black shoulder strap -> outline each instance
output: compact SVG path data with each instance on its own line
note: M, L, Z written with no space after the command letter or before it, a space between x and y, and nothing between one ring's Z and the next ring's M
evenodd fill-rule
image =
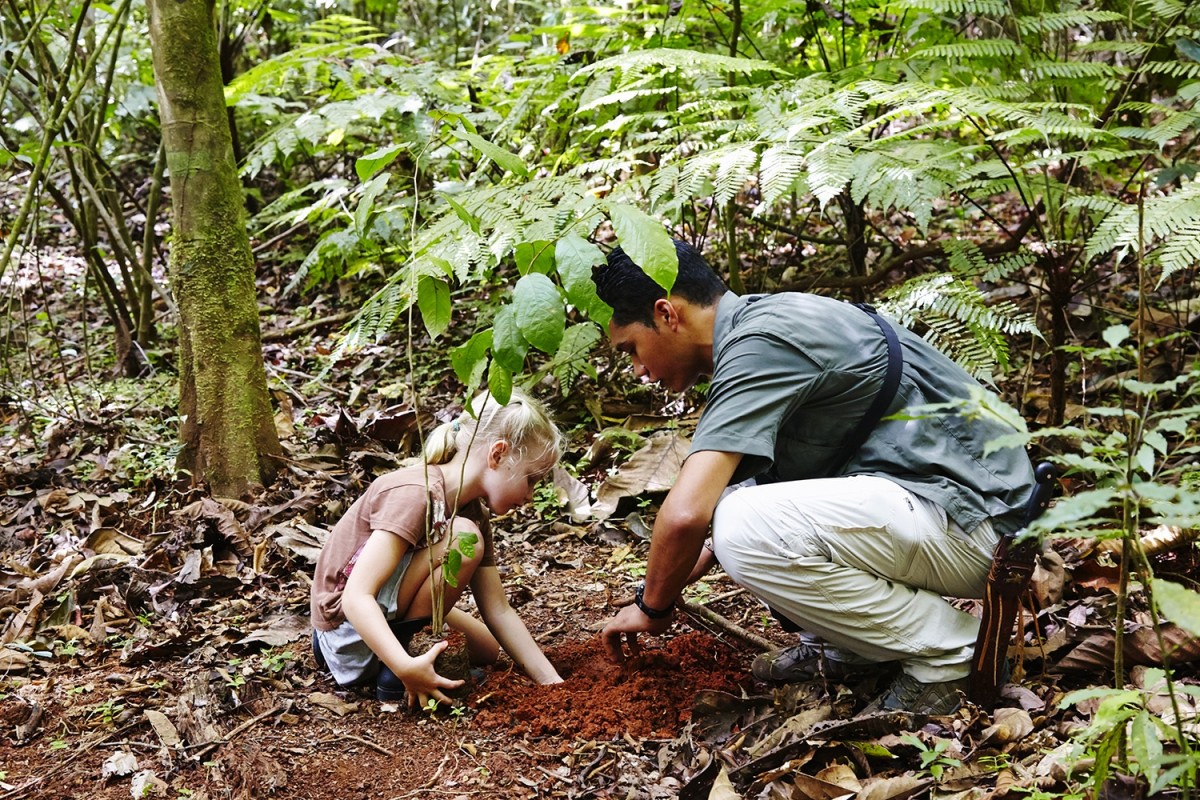
M895 397L900 381L903 364L903 358L899 340L892 326L876 312L873 307L865 303L853 304L869 314L881 331L886 341L888 359L887 370L884 381L873 402L843 446L842 450L827 475L835 476L859 450L883 416Z

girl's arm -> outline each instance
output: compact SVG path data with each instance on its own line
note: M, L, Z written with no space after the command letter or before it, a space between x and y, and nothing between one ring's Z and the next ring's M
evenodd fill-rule
M562 679L536 643L518 614L508 602L497 570L494 566L477 568L470 584L476 603L484 622L511 658L534 680L540 684L559 683Z
M378 593L399 565L410 544L389 531L375 530L364 545L347 580L342 599L342 609L347 619L368 646L402 681L408 693L409 705L424 708L430 698L445 703L451 702L441 689L454 688L463 683L441 677L434 669L433 662L447 643L443 641L416 659L409 655L394 636L376 599Z

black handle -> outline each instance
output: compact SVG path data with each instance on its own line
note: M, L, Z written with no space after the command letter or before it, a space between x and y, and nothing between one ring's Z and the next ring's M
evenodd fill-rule
M1056 474L1054 465L1048 462L1041 462L1035 466L1035 484L1025 509L1023 527L1029 526L1048 506L1053 496L1056 483Z

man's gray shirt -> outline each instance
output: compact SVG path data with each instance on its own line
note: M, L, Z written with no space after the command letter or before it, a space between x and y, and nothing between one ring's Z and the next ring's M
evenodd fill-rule
M843 446L877 395L887 370L887 344L879 328L866 312L849 304L815 295L795 293L750 297L727 293L718 303L713 345L714 368L708 399L693 438L691 452L708 450L740 453L744 456L730 483L766 473L776 480L797 480L824 477L833 469ZM945 412L915 414L915 419L881 421L861 448L837 474L865 474L887 478L945 509L951 518L968 532L989 517L999 534L1017 530L1034 481L1031 464L1022 448L1004 448L985 455L986 445L1013 430L996 419ZM894 324L904 358L901 383L885 417L909 409L967 399L976 380L942 353L905 327Z

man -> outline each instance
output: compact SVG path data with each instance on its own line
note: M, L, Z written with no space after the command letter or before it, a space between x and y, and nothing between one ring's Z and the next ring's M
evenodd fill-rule
M600 297L614 308L608 332L616 349L630 356L637 377L680 392L711 375L711 387L685 463L655 520L646 575L636 603L619 611L601 635L614 661L637 652L637 633L665 633L682 587L703 572L714 557L732 578L805 634L798 646L756 658L753 672L763 680L806 680L819 674L839 679L870 665L898 661L902 671L888 690L868 708L944 715L957 709L969 672L979 620L951 606L942 596L981 597L998 535L1017 529L1034 480L1025 452L1012 447L987 453L987 444L1012 429L980 415L918 409L966 400L981 388L968 374L917 335L893 325L904 362L896 395L861 447L850 456L844 449L884 383L889 361L887 340L870 313L852 305L805 293L735 296L690 245L676 241L680 272L669 296L617 247L593 274ZM755 484L727 492L726 487L753 479ZM704 553L710 529L712 554ZM916 412L889 420L904 409Z

